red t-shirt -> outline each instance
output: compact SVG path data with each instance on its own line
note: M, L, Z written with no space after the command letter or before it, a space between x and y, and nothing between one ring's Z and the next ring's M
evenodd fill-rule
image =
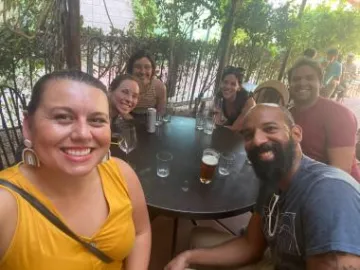
M341 147L356 147L357 120L355 115L348 109L339 103L326 98L319 97L316 103L311 107L301 111L296 109L295 107L290 110L296 123L303 129L303 138L301 144L303 152L308 156L318 161L328 164L329 162L327 154L327 149ZM357 165L355 153L354 155L352 170L351 175L358 181L360 181L360 171Z

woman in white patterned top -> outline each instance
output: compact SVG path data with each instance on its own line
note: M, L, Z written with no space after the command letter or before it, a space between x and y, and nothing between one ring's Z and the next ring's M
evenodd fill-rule
M135 114L141 114L145 112L147 108L156 108L158 112L163 113L165 112L166 102L166 88L163 82L156 78L155 73L156 65L149 53L143 50L140 50L131 56L128 62L127 67L127 72L132 75L138 78L142 83L138 103L134 111Z

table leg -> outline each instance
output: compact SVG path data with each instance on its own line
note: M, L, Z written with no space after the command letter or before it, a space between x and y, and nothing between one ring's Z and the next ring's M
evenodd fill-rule
M233 235L236 236L236 233L231 230L227 227L221 222L218 220L214 220L215 222L228 232Z
M198 226L197 222L195 220L191 219L192 224L196 227L197 226Z
M178 223L178 218L174 218L174 222L173 231L172 240L171 257L173 258L175 254L176 250L177 239Z

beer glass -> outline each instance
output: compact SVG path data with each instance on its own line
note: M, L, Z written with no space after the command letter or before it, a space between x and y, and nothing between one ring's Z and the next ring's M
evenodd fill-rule
M200 179L201 183L206 184L212 183L211 182L217 167L220 155L216 150L208 148L203 151L202 159L201 163L200 172Z

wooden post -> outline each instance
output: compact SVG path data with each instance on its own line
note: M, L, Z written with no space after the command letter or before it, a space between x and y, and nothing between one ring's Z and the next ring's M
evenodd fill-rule
M81 70L81 61L80 38L80 0L63 0L67 2L66 3L67 10L64 12L66 13L64 17L66 18L65 24L64 35L65 53L67 68L70 69L74 69Z
M203 50L200 48L199 56L195 73L195 77L193 85L193 90L192 88L191 96L189 104L189 109L191 109L193 100L194 99L194 95L196 90L197 82L199 76L201 65L203 53ZM195 104L195 108L197 105L198 104ZM200 96L199 99L201 98Z

